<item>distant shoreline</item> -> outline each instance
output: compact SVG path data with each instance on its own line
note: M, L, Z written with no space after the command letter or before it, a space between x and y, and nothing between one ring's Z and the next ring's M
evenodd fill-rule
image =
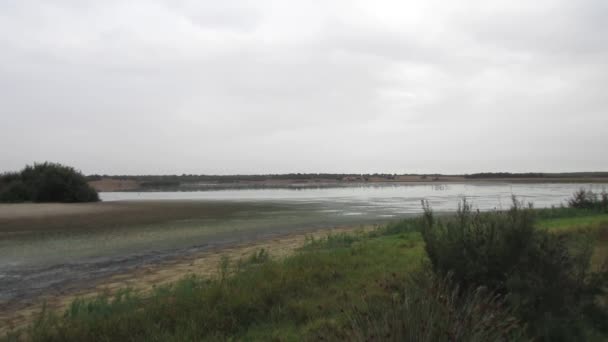
M520 178L466 178L462 176L438 176L424 178L409 176L404 176L410 179L389 180L391 179L371 178L365 181L359 180L302 179L271 179L258 181L244 180L237 180L230 182L211 181L207 182L191 182L187 181L167 184L161 182L157 184L135 179L104 178L88 182L99 192L136 192L158 191L162 192L189 191L235 190L244 189L297 189L334 188L350 187L373 186L427 185L456 184L512 183L540 183L544 184L551 183L608 183L608 177L542 177Z

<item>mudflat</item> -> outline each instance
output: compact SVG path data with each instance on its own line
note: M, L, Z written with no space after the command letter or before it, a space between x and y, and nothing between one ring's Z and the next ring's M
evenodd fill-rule
M125 272L116 274L89 282L85 285L70 288L21 301L0 304L0 335L12 329L23 328L31 323L44 308L58 312L66 309L75 298L89 298L104 294L111 294L121 289L129 288L142 293L147 293L156 287L172 283L188 275L194 274L199 276L210 277L216 276L222 259L227 257L232 263L245 259L263 248L272 258L283 258L304 245L307 237L313 237L318 238L337 233L350 233L358 231L368 231L375 228L375 224L355 227L340 227L312 230L305 233L302 232L278 235L251 242L223 246L202 252L171 259L161 263L148 265Z
M7 204L0 204L0 220L9 220L29 218L35 218L55 216L61 216L78 215L94 213L106 212L117 209L117 206L106 203L79 203L75 204L69 203L29 203Z
M125 201L71 204L56 203L44 204L0 204L0 234L21 234L26 232L43 231L95 230L140 224L151 224L184 219L209 219L226 217L243 210L243 205L238 203L223 203L200 201ZM248 209L257 205L247 204Z
M290 204L273 201L142 200L73 204L0 204L0 327L3 319L13 325L30 316L22 311L34 313L44 301L60 309L76 295L87 295L124 285L146 288L174 280L188 273L205 274L215 270L219 254L229 254L232 259L251 252L253 248L265 248L269 250L291 250L304 242L304 236L317 230L363 224L379 220L361 216L335 215L331 212L319 211L316 206L299 202ZM189 263L201 259L194 269Z

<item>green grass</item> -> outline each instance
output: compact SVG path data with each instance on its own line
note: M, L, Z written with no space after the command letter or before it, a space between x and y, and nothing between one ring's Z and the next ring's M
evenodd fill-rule
M424 286L411 285L411 275L419 273L426 261L423 239L417 230L419 219L408 219L365 233L330 235L323 239L308 238L305 246L294 255L281 260L273 260L263 250L243 260L225 260L218 271L220 278L212 280L191 275L172 285L155 289L152 294L144 295L126 289L113 296L101 296L93 300L76 300L65 313L43 312L35 323L26 331L11 333L5 340L20 340L26 336L35 341L183 341L216 340L271 340L279 341L391 339L386 336L371 335L378 327L389 329L404 316L421 319L401 321L409 323L402 330L418 327L417 333L407 340L449 340L448 335L419 334L433 329L427 326L426 317L446 325L442 329L459 328L461 317L473 317L473 321L481 321L478 305L497 306L493 297L481 297L477 294L457 295L431 283ZM591 226L606 227L601 224L608 219L608 214L572 212L568 209L539 213L538 227L543 229L570 230ZM499 318L518 333L519 325L510 319L509 311L497 311L489 316ZM486 332L474 326L466 326L459 336L468 336L468 340L485 340L474 334ZM382 319L382 325L371 322L368 313L373 314L373 320ZM607 247L608 241L600 239L599 249ZM429 294L426 289L439 289ZM500 322L490 321L495 326Z
M550 219L544 219L537 222L537 227L542 228L554 230L570 230L576 228L591 227L598 227L604 223L608 223L608 214L604 213L600 214L595 213L591 213L586 216L566 217Z
M608 213L600 213L584 210L580 210L587 215L581 215L580 212L572 217L564 217L549 219L541 219L536 224L537 228L545 229L558 234L565 234L578 233L582 235L591 235L595 241L594 252L592 258L592 267L597 270L604 266L604 262L608 259Z

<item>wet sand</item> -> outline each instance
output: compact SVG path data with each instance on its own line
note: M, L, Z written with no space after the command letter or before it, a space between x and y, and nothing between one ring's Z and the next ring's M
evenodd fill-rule
M145 294L156 286L172 283L190 274L208 277L214 277L218 272L220 260L225 256L233 262L247 258L257 251L263 248L269 253L272 258L282 258L292 253L298 248L304 246L306 236L323 237L331 233L353 233L358 231L375 229L375 225L353 227L339 227L324 229L319 229L296 233L278 234L250 242L221 246L201 252L174 258L157 264L151 264L125 272L92 281L79 283L72 286L56 290L54 294L41 295L35 298L7 303L0 306L0 335L12 329L21 328L30 324L46 303L47 309L59 312L67 308L72 301L77 298L90 298L103 293L111 294L120 289L128 287Z

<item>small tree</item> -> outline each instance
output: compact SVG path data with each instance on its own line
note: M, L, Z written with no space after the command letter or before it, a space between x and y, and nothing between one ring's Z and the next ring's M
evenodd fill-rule
M573 208L582 209L591 209L608 210L608 194L605 189L601 193L597 194L591 190L586 190L582 188L575 192L572 196L568 201L568 205Z
M579 209L590 209L594 207L597 200L597 195L590 190L586 190L582 188L575 192L572 196L568 201L568 206Z

